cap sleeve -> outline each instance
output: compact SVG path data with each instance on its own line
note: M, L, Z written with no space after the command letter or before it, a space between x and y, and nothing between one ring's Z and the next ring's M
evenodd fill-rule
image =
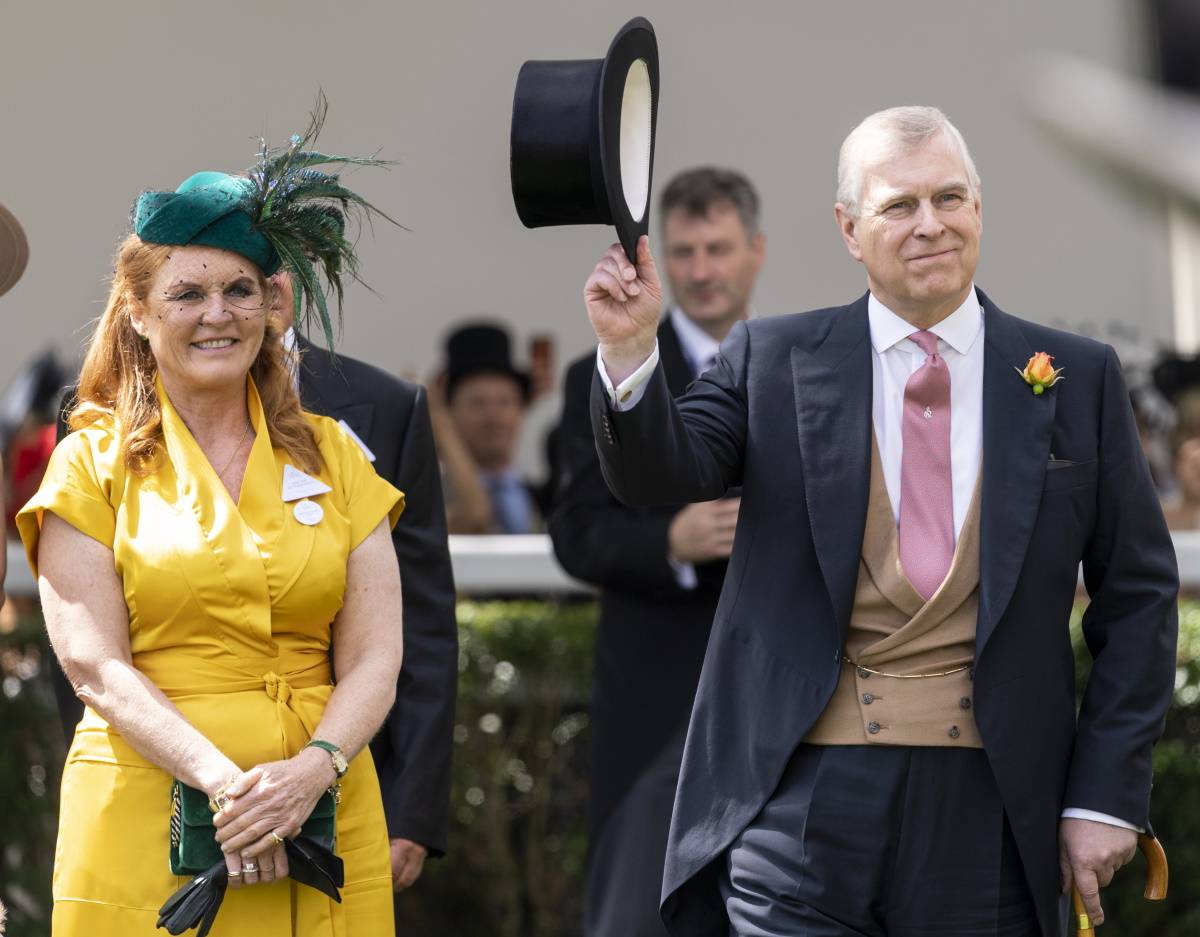
M350 550L354 550L378 525L384 518L388 519L389 527L394 527L404 509L405 495L378 474L360 447L337 423L325 417L323 421L327 446L326 455L340 485L350 520L351 535Z
M39 539L45 513L52 512L83 533L112 549L115 531L115 509L111 499L113 487L113 467L118 456L116 436L111 430L95 427L72 433L59 443L52 454L40 488L16 515L16 523L35 579L38 574L37 560Z

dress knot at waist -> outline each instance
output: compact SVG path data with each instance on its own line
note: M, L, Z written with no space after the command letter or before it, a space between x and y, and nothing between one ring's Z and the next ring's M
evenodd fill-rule
M169 698L197 695L211 695L252 692L263 692L273 700L286 704L297 690L332 685L332 673L328 655L324 651L274 658L194 658L182 663L177 655L135 655L133 665L145 675ZM186 683L180 680L186 675Z
M268 696L279 703L286 704L291 697L292 689L287 680L273 671L269 671L262 676L263 685Z

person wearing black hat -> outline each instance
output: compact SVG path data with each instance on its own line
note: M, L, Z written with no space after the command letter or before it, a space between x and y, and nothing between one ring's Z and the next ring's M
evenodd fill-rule
M571 365L566 376L562 419L557 434L556 489L547 526L559 561L571 575L601 587L591 712L592 752L585 934L649 937L666 933L658 912L664 854L687 723L737 521L738 497L690 505L626 507L611 494L601 474L589 417L589 398L596 357L594 350ZM657 331L668 388L678 396L709 367L729 329L750 314L749 299L766 254L757 194L748 179L735 171L703 167L678 174L660 197L667 274L674 302Z
M934 107L902 107L870 114L841 146L835 216L848 254L865 268L868 291L847 305L736 324L713 366L676 402L665 379L657 337L662 291L647 238L638 242L636 267L616 244L598 262L583 291L600 347L590 400L593 430L605 480L626 504L708 500L740 487L738 528L691 716L666 852L661 909L670 934L689 937L899 937L903 935L1063 937L1072 886L1095 924L1104 922L1099 891L1134 854L1149 825L1154 743L1161 734L1174 687L1179 583L1173 547L1141 449L1118 357L1110 346L1005 314L974 283L982 232L982 187L961 133ZM1069 626L1081 568L1091 600L1081 622L1093 662L1079 703Z
M451 533L476 534L500 533L519 534L534 532L540 528L542 513L533 492L514 465L516 448L530 398L531 378L512 364L509 334L494 324L469 324L454 330L446 340L447 365L444 374L432 383L430 401L435 437L444 470L448 526Z

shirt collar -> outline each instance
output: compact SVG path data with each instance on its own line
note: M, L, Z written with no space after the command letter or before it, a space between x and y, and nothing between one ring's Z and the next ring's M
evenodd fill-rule
M670 312L671 322L679 338L686 356L695 365L704 365L719 351L719 342L693 322L678 306L672 306Z
M983 323L982 310L973 285L963 303L950 315L929 330L957 352L964 355L969 351L981 332ZM875 352L881 354L920 330L897 315L876 298L872 292L868 300L868 313L871 342Z
M720 343L689 318L676 304L670 308L670 320L680 341L685 355L694 368L703 368L719 353Z
M521 474L515 464L495 471L479 469L477 471L480 478L485 484L489 482L510 484L523 486L524 483Z

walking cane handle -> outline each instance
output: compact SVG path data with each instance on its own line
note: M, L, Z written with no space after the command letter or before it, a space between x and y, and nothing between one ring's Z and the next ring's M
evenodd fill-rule
M1160 901L1166 899L1168 883L1168 865L1164 850L1157 839L1146 834L1139 834L1138 846L1147 862L1147 881L1144 891L1144 897L1149 900ZM1081 896L1077 888L1073 888L1073 905L1077 920L1078 937L1095 937L1095 930L1092 926Z
M1146 860L1148 869L1147 874L1147 881L1144 891L1144 897L1149 900L1160 901L1166 899L1168 887L1168 865L1165 853L1159 841L1155 838L1146 834L1140 834L1138 842L1139 848Z

